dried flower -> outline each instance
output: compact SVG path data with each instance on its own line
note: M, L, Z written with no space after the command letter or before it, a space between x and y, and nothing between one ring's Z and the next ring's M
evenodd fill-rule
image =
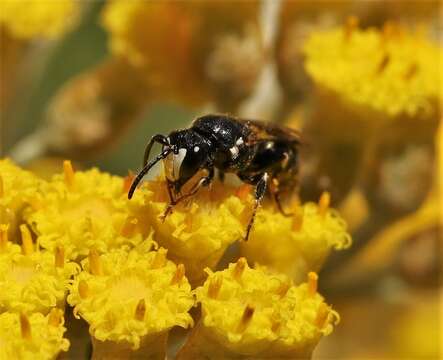
M94 343L94 352L100 354L122 354L138 350L147 356L155 352L165 352L165 342L169 329L175 326L187 327L193 324L192 317L187 313L194 303L190 286L184 274L182 265L177 266L166 258L166 250L161 248L157 251L148 251L150 246L148 242L128 252L121 249L111 251L94 259L94 264L91 258L82 260L83 271L72 281L68 302L75 307L74 312L84 318L89 324ZM98 273L97 267L101 269Z
M244 259L234 264L230 264L228 269L214 273L208 269L208 278L203 286L196 289L197 299L203 308L201 318L190 338L178 355L178 359L189 359L202 357L221 358L238 358L242 356L250 358L309 358L314 348L322 336L330 334L333 329L333 323L338 321L338 314L330 308L316 290L317 275L312 273L307 283L295 287L286 276L267 272L263 269L250 269ZM216 283L217 291L213 291Z
M35 313L28 316L23 314L7 312L0 314L0 359L26 359L33 360L54 359L63 351L67 351L70 344L68 340L63 337L66 330L64 323L63 312L58 309L54 309L51 313L46 316L40 313Z

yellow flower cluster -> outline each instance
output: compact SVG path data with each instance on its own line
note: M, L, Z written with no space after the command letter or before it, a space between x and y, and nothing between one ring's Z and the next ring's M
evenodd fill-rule
M35 249L30 233L26 225L21 225L22 239L22 247L18 246L7 241L7 232L5 228L0 229L0 289L0 312L11 311L27 313L38 312L46 314L55 306L63 308L69 279L78 272L78 265L65 261L63 248L57 248L55 253Z
M64 175L54 175L53 180L41 187L45 200L28 210L26 218L38 236L40 245L44 248L53 251L58 245L63 247L68 258L76 260L88 255L90 249L94 248L101 253L113 248L130 247L142 242L149 232L149 226L145 226L138 221L136 215L131 209L136 210L139 198L135 197L130 203L127 198L127 182L122 178L99 172L96 168L83 172L74 172L71 163L67 161L64 164Z
M36 201L38 190L42 183L40 179L30 172L17 167L13 162L8 159L0 159L0 224L8 224L10 235L12 235L17 230L18 226L22 219L22 212L25 207Z
M70 287L69 303L75 307L74 313L83 317L90 325L90 332L94 339L94 352L103 353L106 349L108 342L118 343L125 349L136 350L147 343L152 345L152 337L159 343L154 348L164 347L165 338L169 329L175 326L187 327L193 324L192 317L187 313L194 303L190 285L184 275L184 266L175 264L166 259L166 250L161 248L157 251L148 251L153 243L147 242L128 252L121 249L111 251L106 254L100 256L95 252L91 252L88 258L82 261L83 270L75 279ZM144 349L151 351L155 349Z
M213 184L212 189L203 189L188 203L181 203L174 208L172 213L165 219L161 218L169 202L169 198L164 180L158 180L147 182L146 186L139 190L144 195L145 213L154 229L154 239L159 245L168 249L168 257L177 263L182 263L186 266L188 278L193 285L202 283L205 277L204 268L209 267L213 270L228 246L236 241L244 237L247 219L244 215L246 206L232 189L226 190L227 186L220 184Z
M439 90L439 74L442 70L440 58L442 53L438 46L430 42L424 34L408 32L391 24L386 25L383 32L372 28L360 30L352 22L345 27L313 33L306 43L304 50L306 58L305 69L319 87L335 94L349 107L364 106L375 112L384 114L390 118L402 115L410 116L411 118L436 115L438 101L441 97ZM368 118L374 118L373 114Z
M40 360L55 359L61 351L67 351L69 347L69 341L62 337L66 330L64 323L63 312L58 309L54 309L46 316L40 313L35 313L29 316L22 314L7 312L0 314L0 360L18 359L25 360Z
M285 275L269 273L264 269L249 269L245 258L241 258L237 263L229 265L228 269L214 273L208 270L209 276L204 285L196 290L197 299L201 304L202 318L177 358L182 360L195 358L230 359L243 357L258 358L309 358L315 346L323 335L331 334L333 323L338 321L338 314L329 307L317 292L317 276L314 272L309 274L307 283L295 287Z
M0 25L3 24L14 37L21 39L29 39L41 37L51 39L61 35L72 23L75 19L79 10L79 2L75 0L50 0L46 1L38 0L2 0L1 4L0 19Z
M350 234L346 230L346 224L334 209L329 208L330 197L328 193L324 193L320 199L319 204L311 203L295 206L293 217L286 217L273 208L263 208L257 214L256 220L248 241L241 243L241 252L249 261L270 267L288 275L297 283L304 281L309 271L319 271L327 257L333 248L339 250L348 248L352 242Z

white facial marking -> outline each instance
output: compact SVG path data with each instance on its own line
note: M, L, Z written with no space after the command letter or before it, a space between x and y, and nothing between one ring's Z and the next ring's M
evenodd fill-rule
M274 144L271 142L270 142L266 144L266 149L271 149L272 148Z
M173 175L174 179L178 179L180 171L181 166L184 159L186 155L187 151L185 148L180 148L178 154L174 154L173 161Z
M198 152L200 150L199 146L195 146L194 148L194 152Z
M244 144L243 138L241 137L236 141L236 145L239 146L243 144Z
M238 157L239 151L239 150L237 146L234 146L229 149L231 153L232 157L232 159L236 159Z

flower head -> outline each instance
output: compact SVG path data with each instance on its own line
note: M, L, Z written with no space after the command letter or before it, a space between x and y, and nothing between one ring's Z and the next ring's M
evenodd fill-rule
M162 179L148 182L140 191L143 195L146 208L145 212L154 229L154 239L159 245L168 249L168 255L173 261L185 264L188 277L191 283L201 283L205 276L204 267L214 268L228 246L244 236L247 221L244 215L245 205L235 194L233 189L221 184L214 183L211 189L201 189L197 195L193 196L189 203L182 203L174 207L172 214L163 219L162 216L169 202L166 185Z
M365 106L374 111L385 115L389 118L404 114L412 118L419 116L435 116L438 101L441 97L439 90L439 72L442 68L439 59L441 55L441 50L421 33L408 33L404 30L390 24L386 25L383 32L372 28L364 30L357 29L355 22L349 22L347 26L312 34L305 46L306 61L305 66L308 73L317 85L338 95L341 100L349 106Z
M10 32L16 37L22 39L30 39L38 37L50 38L54 38L61 35L71 24L75 18L79 9L79 3L74 0L63 0L51 1L29 0L24 1L16 0L2 0L2 10L0 13L0 24L5 25Z
M322 336L330 334L333 329L333 322L338 320L338 314L331 309L317 292L317 275L310 272L308 282L295 287L285 275L271 273L262 268L250 269L245 259L241 258L237 263L229 265L227 269L214 273L208 270L209 275L204 285L196 290L197 299L202 305L202 317L195 331L199 333L200 339L210 339L205 343L199 344L197 351L204 355L209 351L215 357L234 355L244 355L260 358L272 356L276 358L289 358L308 357ZM195 334L194 341L200 341Z
M161 248L157 251L148 251L151 243L146 243L128 252L121 249L111 251L104 255L99 256L97 252L91 251L90 256L82 261L83 270L74 280L71 286L68 301L75 308L74 312L84 318L90 324L90 332L97 340L128 343L135 349L139 348L142 337L164 333L174 326L189 327L193 322L188 310L193 306L194 301L189 283L184 275L184 265L177 265L166 259L166 250Z
M20 229L22 233L22 243L21 247L15 244L7 244L5 253L0 250L0 289L0 311L20 311L26 313L37 312L48 313L50 309L56 306L63 307L69 279L78 272L78 265L65 260L63 248L57 248L55 252L41 251L33 244L30 233L26 225L22 225ZM1 232L0 236L4 236L5 232Z
M351 245L351 237L346 230L346 224L334 209L329 208L329 194L324 193L318 204L309 202L295 207L293 217L286 217L272 207L263 207L257 214L254 226L251 232L249 240L241 243L242 254L250 261L276 269L289 275L297 282L303 281L309 271L318 271L332 249L345 249Z
M20 359L27 360L52 359L56 358L61 351L67 351L70 345L68 340L62 337L65 331L63 313L60 309L55 308L46 316L40 313L34 313L29 316L22 314L7 312L0 314L0 359Z
M39 237L39 242L42 247L53 251L57 246L63 246L69 259L78 259L87 255L90 249L93 248L102 253L112 248L133 246L142 242L148 234L150 226L140 223L131 207L137 208L137 196L131 203L127 200L125 180L119 177L100 172L96 169L83 172L74 172L70 163L66 161L64 165L64 174L54 176L53 180L43 188L44 200L36 207L28 211L27 220L33 227Z

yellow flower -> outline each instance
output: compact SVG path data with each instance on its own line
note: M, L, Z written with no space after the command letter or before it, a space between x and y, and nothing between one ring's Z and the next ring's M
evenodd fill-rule
M317 292L317 274L309 273L308 282L295 287L285 275L269 273L264 269L252 269L247 266L246 259L242 258L235 264L230 264L228 269L214 273L208 269L209 276L204 285L196 290L197 299L201 304L202 313L201 318L192 335L179 354L178 359L187 359L208 357L216 359L227 359L244 357L257 358L309 358L314 348L322 336L330 334L333 329L333 322L338 320L338 314L329 307Z
M346 224L335 210L329 208L329 193L324 193L320 199L319 204L312 203L296 206L292 217L286 217L273 208L264 207L258 211L255 223L248 241L241 243L241 252L249 261L270 267L288 275L297 283L303 281L309 271L318 271L333 248L338 250L345 249L351 245L351 237L346 230Z
M79 2L72 0L55 0L51 1L33 0L2 0L0 15L0 24L5 25L12 35L21 39L29 39L42 37L51 39L61 35L73 22L77 15L79 8Z
M135 197L130 203L127 199L127 184L124 179L104 173L94 169L83 172L74 172L70 162L64 161L64 175L55 175L52 181L43 187L44 198L40 204L27 212L27 221L32 225L41 246L52 251L59 245L63 246L69 259L78 259L87 255L90 249L94 248L101 253L113 248L128 246L133 246L142 242L149 232L149 226L143 224L137 220L136 213L132 212L131 207L136 208L139 197Z
M46 315L37 313L27 316L23 314L13 313L7 312L0 314L0 360L18 359L25 360L55 359L61 351L67 351L70 345L68 340L62 337L65 332L63 313L60 309L53 309L50 314Z
M31 236L29 230L25 225L21 225L22 237L22 241L21 254L19 251L20 247L15 244L11 244L4 255L0 249L0 289L0 312L7 311L20 311L26 313L37 312L48 313L50 309L56 306L63 307L69 279L78 272L78 265L65 261L63 248L57 248L56 252L52 253L48 251L39 251L32 242Z
M366 118L375 122L381 114L384 119L404 115L414 118L437 116L438 101L441 97L439 90L439 73L442 69L440 60L441 51L436 44L431 43L423 34L407 32L390 24L386 25L383 32L372 28L361 30L357 29L355 21L342 28L313 33L305 45L306 64L305 69L319 87L335 94L348 107L366 107Z
M146 356L155 351L164 351L164 343L169 329L175 326L187 327L193 324L192 317L187 313L194 303L190 286L184 274L184 265L177 265L166 259L166 250L161 248L157 251L148 251L152 243L147 242L128 252L121 249L113 250L106 254L99 256L97 252L91 251L88 258L82 261L83 270L74 280L70 288L69 303L75 307L74 314L80 314L89 324L94 343L94 352L103 354L107 352L106 348L115 344L114 352L119 348L136 350L141 347L140 351L154 339L156 344L153 349L144 349Z
M165 181L160 179L148 182L139 191L144 197L146 215L154 229L154 239L159 245L168 249L168 257L176 263L182 263L186 266L188 279L193 285L202 283L205 277L204 269L208 267L214 269L227 247L235 241L244 238L247 220L244 215L245 205L234 193L233 189L218 183L214 183L211 189L201 189L198 194L190 199L189 204L182 203L173 208L173 212L165 219L161 219L169 202Z
M31 203L35 203L38 197L37 192L43 181L30 172L20 168L8 159L0 159L0 224L9 224L9 234L12 240L22 219L22 212L25 207Z

